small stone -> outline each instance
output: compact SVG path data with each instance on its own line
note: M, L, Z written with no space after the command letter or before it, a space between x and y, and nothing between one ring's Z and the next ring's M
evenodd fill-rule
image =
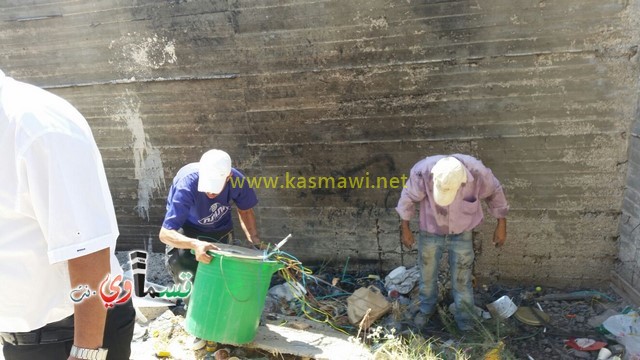
M225 360L229 359L230 355L230 353L229 349L223 348L225 349L220 349L214 352L216 353L212 354L214 355L215 360Z
M590 353L589 352L574 350L576 349L572 349L569 353L577 358L584 359L590 359L592 358Z
M305 330L309 328L310 326L309 324L301 322L294 321L290 323L290 327L299 330Z

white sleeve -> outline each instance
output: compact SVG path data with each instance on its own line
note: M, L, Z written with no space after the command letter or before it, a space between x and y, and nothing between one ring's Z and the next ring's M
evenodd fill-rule
M39 222L48 246L49 263L59 262L89 254L108 247L114 248L116 240L119 234L113 204L100 154L92 136L88 137L76 133L62 132L49 132L36 137L23 151L20 167L24 178L20 181L25 198L24 204L30 205L33 214Z

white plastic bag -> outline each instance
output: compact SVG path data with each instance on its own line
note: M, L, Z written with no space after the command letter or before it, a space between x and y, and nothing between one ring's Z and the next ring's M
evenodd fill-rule
M420 274L418 266L415 266L407 270L404 266L400 266L389 273L385 278L385 288L389 291L393 290L397 290L401 294L408 294L416 285L420 278Z
M616 337L616 341L625 346L625 360L640 360L640 315L634 311L632 311L626 314L615 315L610 317L602 323L604 328Z

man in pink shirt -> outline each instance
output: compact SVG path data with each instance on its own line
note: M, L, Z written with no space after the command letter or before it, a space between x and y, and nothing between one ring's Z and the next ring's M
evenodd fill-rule
M501 185L490 169L484 166L481 161L469 155L454 154L449 156L443 155L430 156L415 164L400 198L396 209L402 220L402 244L411 249L416 242L409 225L411 219L415 212L415 203L419 203L419 216L420 232L418 244L418 251L420 259L418 263L421 273L420 294L420 308L415 320L417 326L424 326L434 311L438 300L437 281L439 263L444 249L448 249L453 295L456 308L455 317L458 328L464 331L472 329L473 323L468 310L474 307L473 293L471 281L474 256L472 236L472 230L483 221L482 200L486 201L489 211L498 221L492 242L497 246L502 246L506 239L506 217L509 208Z

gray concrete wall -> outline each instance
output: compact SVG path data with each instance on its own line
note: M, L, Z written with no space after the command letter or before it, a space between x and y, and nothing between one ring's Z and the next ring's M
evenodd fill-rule
M629 150L627 183L623 201L620 228L619 254L613 276L614 283L630 297L640 304L640 200L640 117L638 117L635 122L631 131Z
M121 232L120 249L160 246L156 236L164 213L164 197L173 175L185 162L196 161L202 152L213 147L226 149L248 176L343 175L401 176L420 158L437 153L464 152L480 157L504 183L511 205L508 244L499 251L490 246L494 219L479 228L477 274L494 280L553 285L606 283L619 253L616 242L627 167L629 132L638 97L638 0L518 0L428 1L338 0L87 1L7 0L0 2L0 67L16 78L46 87L70 100L86 116L101 147L117 209ZM399 189L318 190L304 189L260 189L259 224L264 239L276 241L292 232L295 237L286 248L305 261L330 261L341 267L346 261L388 268L415 262L415 253L401 253L395 208Z

